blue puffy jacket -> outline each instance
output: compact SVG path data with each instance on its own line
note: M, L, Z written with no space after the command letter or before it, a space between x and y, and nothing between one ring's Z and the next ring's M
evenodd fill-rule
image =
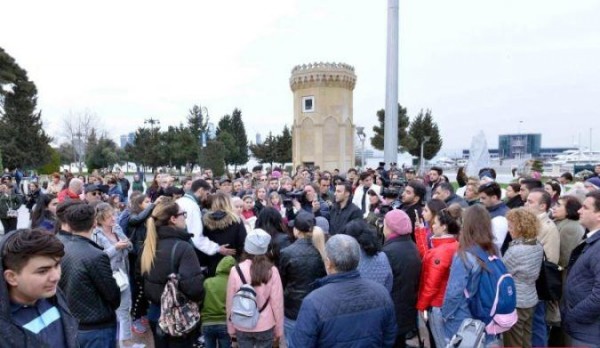
M354 271L330 275L317 281L319 288L313 291L303 300L289 347L307 348L314 347L342 347L346 348L357 347L393 347L397 334L394 306L388 291L385 287L372 281L360 278L359 271Z

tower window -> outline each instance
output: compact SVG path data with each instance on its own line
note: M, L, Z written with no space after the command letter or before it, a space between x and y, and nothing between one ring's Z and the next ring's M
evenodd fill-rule
M302 98L302 112L314 112L314 96L308 96Z

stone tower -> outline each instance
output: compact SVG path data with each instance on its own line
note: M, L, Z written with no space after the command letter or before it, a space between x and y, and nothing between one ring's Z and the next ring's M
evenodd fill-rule
M353 123L353 91L356 81L354 67L341 63L313 63L300 65L293 68L290 80L290 86L294 96L294 120L292 129L293 139L293 161L294 167L301 164L310 165L318 165L323 170L332 170L336 168L345 171L354 166L354 141L355 127Z

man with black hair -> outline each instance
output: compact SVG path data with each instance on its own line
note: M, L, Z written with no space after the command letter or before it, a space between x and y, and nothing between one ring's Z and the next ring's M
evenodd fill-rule
M354 204L351 200L352 192L352 185L348 182L343 182L336 185L335 196L335 202L332 206L330 213L329 230L329 235L334 235L342 231L343 227L349 222L355 219L361 219L363 215L359 207Z
M24 347L28 348L49 347L60 347L75 348L79 346L77 340L77 321L70 313L64 295L58 287L61 276L61 259L65 254L63 245L55 235L38 229L23 229L11 233L4 237L0 243L1 260L0 265L0 330L0 348Z
M409 217L411 221L412 225L412 232L411 236L414 241L414 233L415 223L417 216L421 219L422 215L423 200L426 194L426 189L425 185L418 181L414 180L408 182L401 196L402 204L401 208Z
M202 214L200 208L201 203L207 198L211 188L207 181L202 179L198 179L192 182L191 191L186 192L184 196L175 201L181 209L186 212L186 225L188 233L193 234L192 241L196 249L207 255L215 255L217 252L223 255L235 255L235 249L230 249L225 245L220 246L211 240L203 234Z
M543 185L541 181L536 179L528 178L530 179L525 179L521 181L520 189L519 194L524 202L527 202L527 198L531 190L539 188L543 188Z
M501 199L501 186L495 182L490 182L479 187L478 192L480 201L487 209L490 215L492 223L492 231L494 235L494 242L499 252L500 250L502 255L508 249L508 245L512 239L508 233L508 223L505 216L509 209Z
M445 182L441 182L435 186L436 188L432 198L437 199L443 200L448 206L455 203L459 204L461 207L466 208L468 207L468 203L464 199L455 194L454 188L451 183Z
M109 258L102 248L91 240L91 235L94 225L96 216L94 208L86 204L75 204L68 207L65 212L64 217L71 233L59 232L59 237L65 247L65 255L61 262L63 273L59 283L60 288L64 291L72 314L79 322L79 335L78 340L81 347L116 347L116 317L115 312L120 304L120 290L113 276Z
M573 181L573 176L570 172L566 172L562 174L561 175L558 179L561 189L561 196L564 196L567 190L566 186L571 184Z
M427 194L425 200L428 201L432 198L436 191L438 185L441 181L441 177L443 174L443 169L440 167L434 166L430 168L428 175L429 180L428 183L427 190Z

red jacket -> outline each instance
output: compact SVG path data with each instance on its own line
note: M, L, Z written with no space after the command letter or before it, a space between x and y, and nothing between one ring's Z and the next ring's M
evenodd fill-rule
M429 237L430 233L428 229L423 226L419 226L415 228L415 242L421 258L423 259L423 256L424 258L426 252L430 249L429 246Z
M446 237L448 238L432 238L433 248L427 251L422 261L422 268L417 306L418 311L423 311L430 307L442 307L443 302L453 257L458 248L458 241L454 238Z
M59 192L57 196L57 199L59 203L63 202L68 199L73 200L80 200L80 199L79 195L73 192L67 188Z

